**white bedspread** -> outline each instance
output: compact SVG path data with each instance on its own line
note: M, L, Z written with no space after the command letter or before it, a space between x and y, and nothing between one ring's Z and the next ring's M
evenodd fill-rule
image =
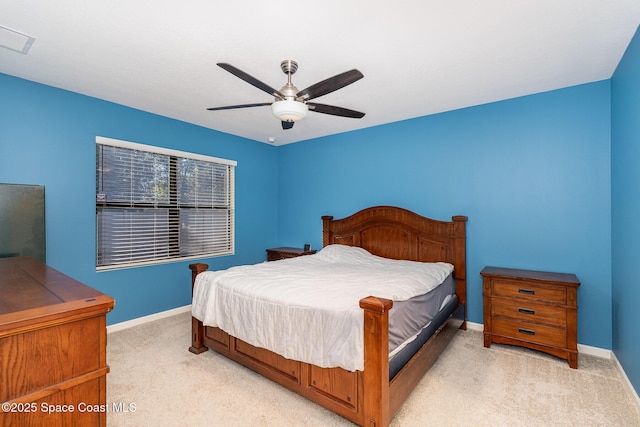
M349 371L364 370L363 334L363 311L359 306L359 300L371 295L396 301L406 300L429 291L439 285L454 269L449 263L426 263L392 260L372 255L364 249L341 245L330 245L313 255L232 268L221 271L206 271L197 276L194 288L192 315L208 326L216 326L232 335L257 347L266 348L287 358L306 362L322 367L341 367Z

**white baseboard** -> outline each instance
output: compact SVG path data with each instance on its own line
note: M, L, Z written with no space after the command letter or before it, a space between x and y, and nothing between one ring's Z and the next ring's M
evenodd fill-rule
M191 311L191 305L185 305L187 306L180 307L149 315L133 319L128 321L122 322L107 326L107 333L115 332L126 329L146 323L157 320L183 313Z
M614 353L610 350L591 346L580 344L578 344L578 352L584 354L607 359L612 359Z
M483 324L467 321L467 328L472 330L477 331L483 332L484 330L484 326Z
M616 356L612 351L612 358L619 370L622 375L627 386L631 393L635 398L636 403L639 409L640 407L640 396L633 386L626 374L622 366Z

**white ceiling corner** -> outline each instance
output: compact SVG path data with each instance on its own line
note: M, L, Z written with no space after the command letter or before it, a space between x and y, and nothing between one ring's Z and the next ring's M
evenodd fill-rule
M279 145L445 111L606 79L610 78L640 22L640 0L540 0L536 1L468 0L443 1L407 0L392 3L361 0L309 2L242 0L224 2L136 0L93 0L85 3L72 0L3 0L0 4L0 25L37 40L26 56L10 49L0 49L0 72L92 96L172 118L267 143L272 136ZM350 119L311 112L291 130L282 130L268 106L210 112L208 107L273 101L271 97L215 65L226 61L278 90L287 80L279 65L283 59L294 59L300 65L292 80L299 89L355 67L366 76L355 83L313 101L366 112L363 119Z

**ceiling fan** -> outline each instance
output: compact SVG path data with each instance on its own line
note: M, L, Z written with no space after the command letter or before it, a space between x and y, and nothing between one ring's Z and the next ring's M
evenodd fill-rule
M280 120L283 129L291 129L296 121L303 119L309 110L320 113L351 118L362 118L366 113L335 106L310 102L308 101L342 88L364 77L362 73L356 69L350 70L321 81L302 90L293 85L291 78L298 68L297 62L292 60L281 61L281 69L288 77L288 81L281 89L277 90L235 67L227 63L218 63L217 65L239 78L259 89L275 97L274 103L257 103L208 108L211 111L244 108L271 105L273 114Z

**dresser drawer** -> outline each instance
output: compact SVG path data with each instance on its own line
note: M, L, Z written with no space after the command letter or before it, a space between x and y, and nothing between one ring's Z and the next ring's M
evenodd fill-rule
M565 348L567 347L567 331L563 328L557 328L519 321L510 320L498 318L492 319L492 332L495 334L522 340L533 343L536 343Z
M519 281L512 281L494 278L491 283L493 296L500 296L512 298L519 298L528 299L534 301L543 301L552 302L565 305L566 301L566 287L548 284L542 285L533 282Z
M519 320L538 323L564 328L567 326L566 315L566 309L562 307L540 304L527 301L517 301L512 299L496 298L492 298L491 305L491 316L506 317Z

